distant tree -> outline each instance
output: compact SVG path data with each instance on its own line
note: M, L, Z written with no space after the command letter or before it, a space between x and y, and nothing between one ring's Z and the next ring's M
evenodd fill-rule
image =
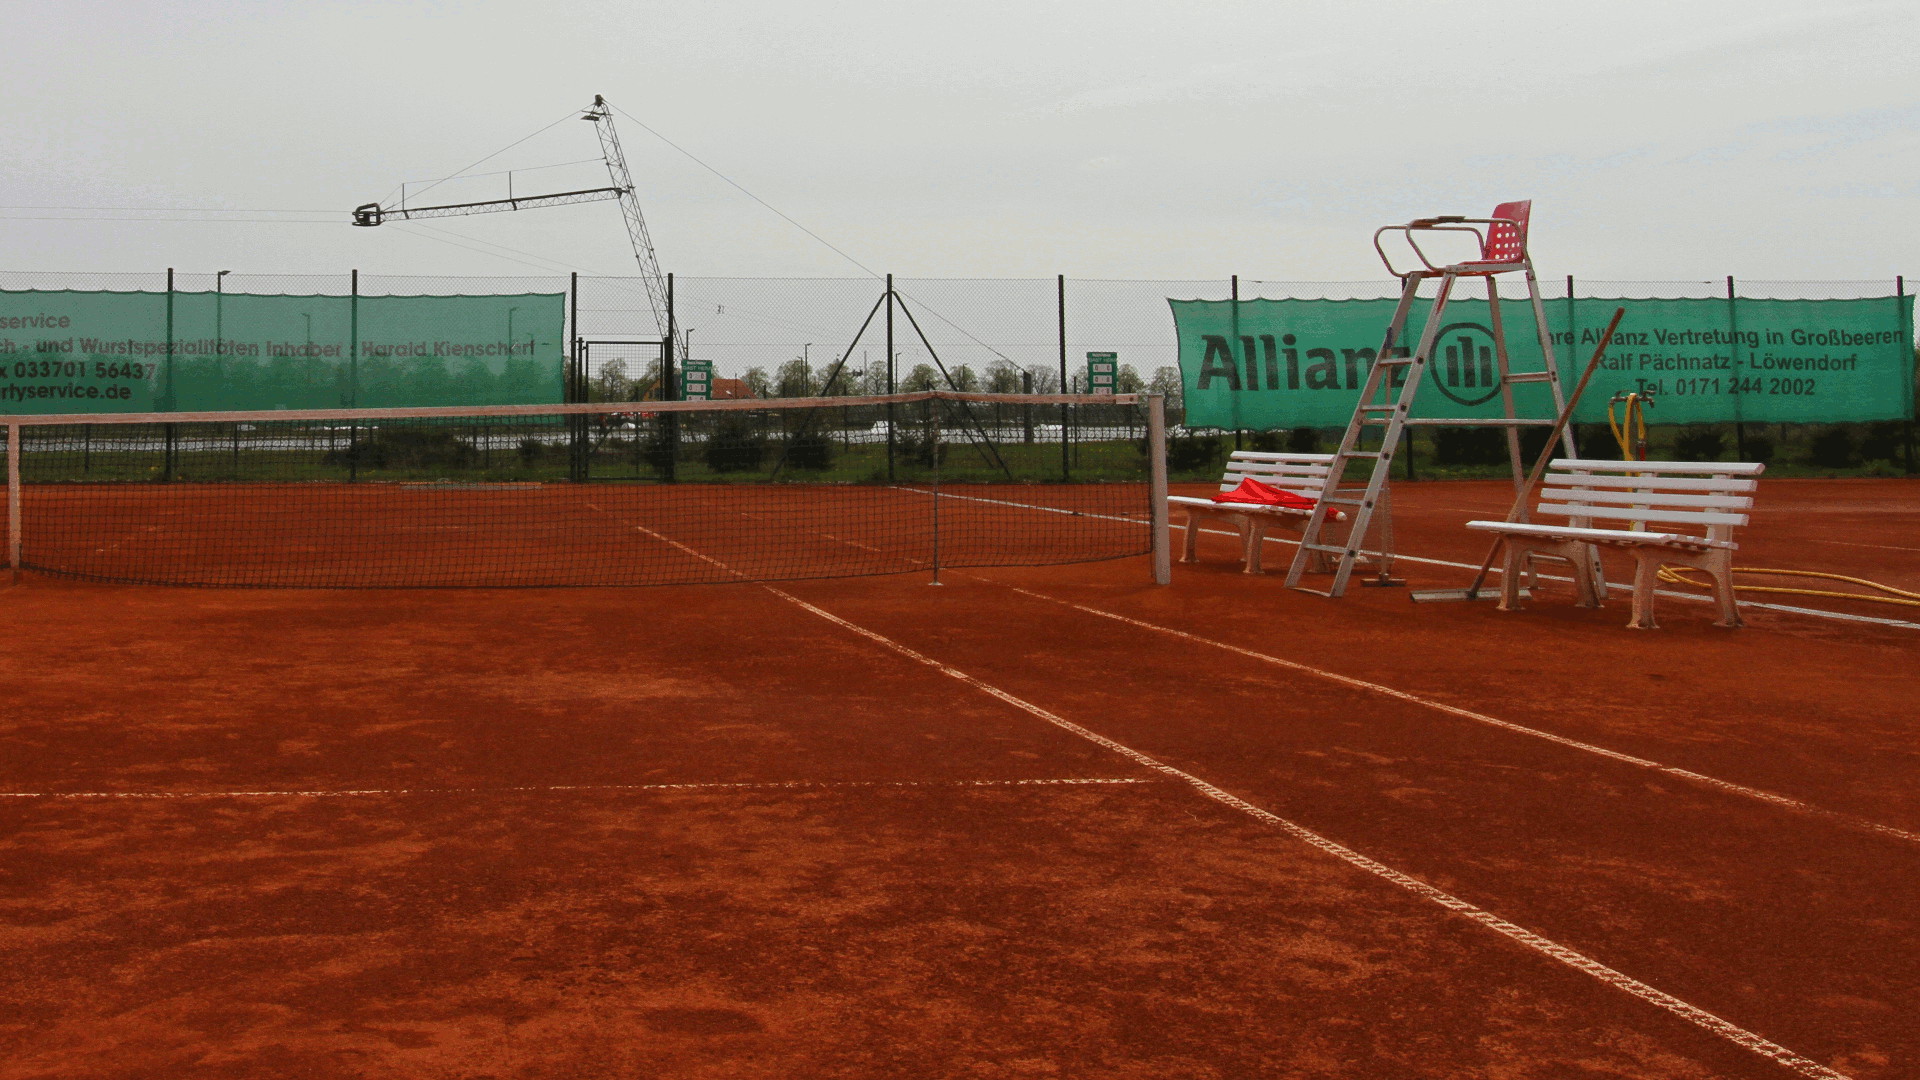
M803 397L812 396L814 388L811 371L806 361L801 358L795 358L784 363L778 368L775 380L778 397Z
M748 369L745 373L742 380L755 397L764 398L773 396L773 384L764 368L756 366Z
M917 363L899 384L901 392L920 392L943 387L945 382L931 364Z
M592 376L589 388L590 401L622 401L627 399L631 384L627 376L625 360L615 359L603 365Z
M1006 360L996 360L988 366L986 384L987 392L1001 394L1016 394L1022 392L1022 372Z
M1147 386L1147 392L1165 394L1169 408L1177 406L1180 402L1183 388L1180 371L1176 367L1162 366L1157 369Z
M1036 394L1051 394L1060 392L1060 383L1057 371L1046 365L1028 365L1025 371L1032 376L1032 392Z
M978 392L980 383L978 377L969 365L962 364L952 370L954 388L962 392Z
M1144 387L1144 382L1136 369L1131 365L1122 364L1118 369L1116 377L1116 392L1123 394L1133 394L1141 392Z

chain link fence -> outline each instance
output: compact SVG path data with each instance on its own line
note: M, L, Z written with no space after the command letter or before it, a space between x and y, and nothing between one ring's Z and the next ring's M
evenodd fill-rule
M711 371L711 395L718 399L824 396L938 389L1011 393L1088 392L1088 353L1114 355L1118 392L1164 392L1176 438L1212 441L1189 455L1199 476L1232 447L1322 449L1338 432L1308 429L1279 432L1189 432L1182 429L1181 383L1170 299L1381 299L1398 295L1393 279L1337 282L1235 278L1187 280L673 277L671 311L656 311L640 278L565 275L441 277L348 273L296 275L186 272L54 273L0 271L0 294L46 290L337 297L564 294L567 302L568 400L639 401L682 396L679 375L690 361ZM1913 423L1660 425L1657 407L1649 414L1649 445L1656 456L1769 460L1783 471L1913 472ZM1905 295L1905 280L1772 280L1622 281L1548 277L1540 281L1544 298L1859 299ZM1440 428L1420 435L1404 458L1418 475L1467 475L1494 464L1472 461L1471 440L1450 440ZM1084 427L1085 418L1020 415L994 419L1041 442L1070 440L1062 433ZM1581 426L1583 453L1611 453L1614 439L1603 425Z

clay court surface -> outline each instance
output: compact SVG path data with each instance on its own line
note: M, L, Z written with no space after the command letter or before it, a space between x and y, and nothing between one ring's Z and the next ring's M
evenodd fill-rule
M1487 604L1411 605L1404 590L1356 589L1334 602L1236 572L1231 538L1212 534L1166 589L1149 585L1145 558L1051 568L953 570L937 589L923 575L626 589L236 590L97 585L34 576L0 595L0 1077L854 1078L1920 1077L1920 626L1844 621L1748 606L1746 630L1713 628L1707 604L1663 599L1660 631L1628 631L1624 594L1600 611L1573 609L1564 590L1508 615ZM1908 481L1763 481L1742 563L1848 572L1920 590L1920 485ZM1396 489L1401 553L1473 565L1485 548L1460 522L1505 511L1499 483L1424 483ZM1409 560L1399 568L1416 586L1464 585L1471 571ZM1809 603L1920 625L1920 609Z

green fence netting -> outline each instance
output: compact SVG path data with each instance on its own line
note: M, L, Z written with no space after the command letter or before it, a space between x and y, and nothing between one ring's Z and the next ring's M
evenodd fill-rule
M1914 416L1913 296L1827 300L1725 299L1553 299L1545 304L1556 359L1569 386L1587 362L1616 306L1628 311L1575 416L1582 422L1604 421L1607 400L1618 391L1652 392L1658 397L1661 422L1841 422L1904 419ZM1246 429L1342 426L1348 421L1395 305L1393 300L1258 299L1237 301L1173 300L1188 427ZM1417 397L1416 416L1447 419L1497 418L1501 407L1486 300L1459 300L1448 306L1431 365ZM1526 300L1502 300L1501 311L1514 370L1540 370L1542 363L1534 316ZM1545 386L1515 385L1516 411L1527 416L1552 415ZM1406 340L1418 340L1429 303L1417 303Z
M301 296L198 292L0 291L0 414L244 410L555 403L563 400L565 294L457 296Z

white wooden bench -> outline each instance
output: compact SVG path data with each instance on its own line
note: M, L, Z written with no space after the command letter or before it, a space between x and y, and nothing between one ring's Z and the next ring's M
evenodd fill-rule
M1700 569L1712 578L1720 626L1742 626L1732 585L1733 526L1746 524L1763 463L1638 462L1556 458L1543 480L1537 514L1567 517L1567 525L1514 521L1470 521L1467 528L1498 534L1504 551L1501 610L1517 609L1522 577L1530 574L1533 557L1561 559L1572 566L1578 605L1596 607L1603 602L1605 583L1595 572L1598 547L1624 548L1636 559L1630 627L1654 628L1654 598L1660 565L1668 563ZM1595 527L1595 522L1623 522L1623 528Z
M1217 502L1205 497L1168 496L1169 521L1172 509L1182 509L1188 514L1182 562L1196 562L1197 541L1202 522L1212 520L1232 524L1240 534L1245 573L1261 573L1261 553L1267 528L1275 524L1299 530L1309 518L1311 510L1257 504ZM1233 451L1219 490L1230 493L1248 478L1316 500L1321 494L1333 455L1250 451Z

